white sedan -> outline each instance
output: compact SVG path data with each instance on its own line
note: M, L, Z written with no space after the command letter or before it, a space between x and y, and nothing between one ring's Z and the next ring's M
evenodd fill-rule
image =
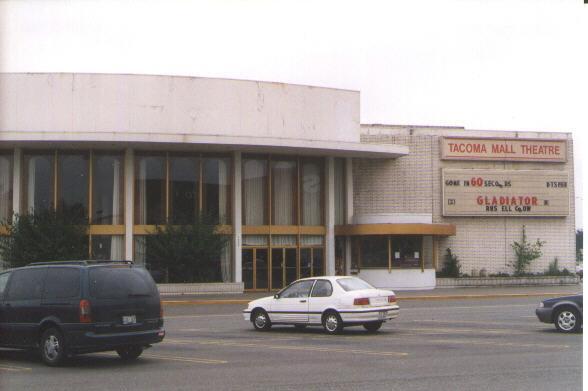
M251 301L243 312L244 319L251 322L256 330L262 331L269 330L274 324L289 324L301 329L309 325L322 325L327 333L332 334L338 333L346 326L362 325L367 331L374 332L380 328L383 322L398 317L399 309L394 291L377 289L366 282L356 277L335 277L329 276L307 278L295 281L275 295Z

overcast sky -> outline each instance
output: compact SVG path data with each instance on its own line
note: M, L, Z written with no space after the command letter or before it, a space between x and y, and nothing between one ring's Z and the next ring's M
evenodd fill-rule
M221 1L89 1L20 0L0 2L0 72L82 72L162 74L261 80L361 90L361 122L370 123L465 126L472 129L574 132L576 160L576 207L582 207L581 155L586 151L588 123L588 6L581 0L516 0L354 1ZM581 214L576 214L576 227L582 227Z

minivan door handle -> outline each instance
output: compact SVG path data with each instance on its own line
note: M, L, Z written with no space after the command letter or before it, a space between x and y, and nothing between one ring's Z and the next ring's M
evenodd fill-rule
M308 301L304 299L305 300L300 300L300 303L305 303Z

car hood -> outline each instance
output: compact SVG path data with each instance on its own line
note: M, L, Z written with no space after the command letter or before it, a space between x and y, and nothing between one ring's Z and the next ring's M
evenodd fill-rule
M249 302L247 308L250 309L251 309L258 306L263 306L270 303L274 298L273 296L267 296L269 297L265 297L254 300Z
M570 296L565 296L554 298L547 299L542 302L547 303L553 303L563 301L572 301L574 302L579 300L582 296L583 295L568 295Z

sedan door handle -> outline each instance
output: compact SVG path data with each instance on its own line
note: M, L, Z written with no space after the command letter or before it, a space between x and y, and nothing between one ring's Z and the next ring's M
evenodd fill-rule
M305 303L308 301L306 300L300 300L300 303Z

